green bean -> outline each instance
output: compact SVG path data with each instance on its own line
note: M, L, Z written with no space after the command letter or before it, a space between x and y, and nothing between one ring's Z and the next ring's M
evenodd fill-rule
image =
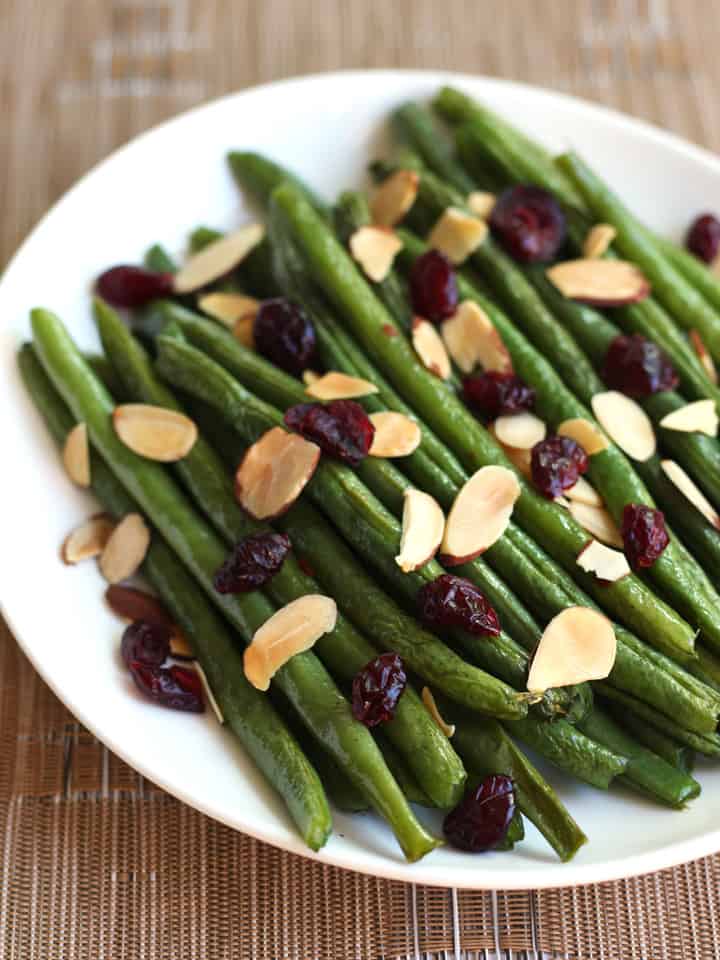
M159 244L155 244L148 249L144 258L144 263L147 269L157 272L166 273L172 273L176 272L177 267L174 261L166 250Z
M327 208L321 199L299 178L271 160L257 153L233 151L228 154L228 161L233 175L240 187L265 203L279 181L287 181L297 189L321 216L328 216Z
M720 311L720 282L710 266L679 245L664 237L658 236L653 236L654 241L663 255L672 265L678 271L683 275L687 282L694 286L705 299L716 311Z
M413 102L407 102L393 112L391 120L394 131L400 139L405 141L422 156L424 162L463 194L467 194L475 189L474 182L455 159L451 144L435 124L432 115L424 108Z
M622 726L628 729L635 739L676 768L686 773L691 773L694 765L694 753L690 748L678 743L644 720L631 712L624 709L611 709L616 721Z

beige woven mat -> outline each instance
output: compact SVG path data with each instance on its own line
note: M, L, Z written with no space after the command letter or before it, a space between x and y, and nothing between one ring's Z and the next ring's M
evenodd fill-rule
M287 855L224 828L155 789L93 740L40 682L0 620L0 957L4 960L172 960L229 958L331 960L434 956L538 956L537 950L565 957L657 960L720 957L715 911L720 901L720 856L639 879L572 890L489 894L414 887L350 874ZM346 0L0 0L0 264L50 203L96 160L141 130L197 102L255 83L306 72L340 68L397 66L434 67L500 75L562 89L645 117L720 150L720 10L712 0Z

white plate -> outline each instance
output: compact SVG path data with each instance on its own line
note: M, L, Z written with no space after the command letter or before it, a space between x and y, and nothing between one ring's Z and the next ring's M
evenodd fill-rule
M4 614L33 664L77 718L117 754L164 789L213 817L272 844L308 856L278 800L210 714L202 719L157 709L136 695L116 656L121 628L102 603L103 583L92 562L69 570L58 561L58 547L67 531L92 508L91 498L69 487L55 449L23 391L15 365L15 350L29 332L28 309L41 304L61 314L83 347L96 344L87 297L92 279L109 264L138 261L148 244L158 241L179 252L190 229L201 223L228 229L247 215L226 168L223 156L232 148L255 148L283 161L329 198L342 188L360 183L366 162L381 145L387 112L406 99L429 97L442 83L453 83L489 103L554 148L578 147L652 226L676 235L699 210L720 209L720 161L702 150L626 117L555 93L484 78L425 72L360 72L323 75L287 81L230 96L190 112L134 140L85 176L40 222L10 264L0 285L0 394L4 443L0 481L0 587ZM664 867L719 850L720 769L702 769L703 796L683 813L670 812L619 789L605 795L551 772L550 777L591 840L571 864L562 865L529 823L527 840L512 853L470 856L442 848L417 865L406 865L389 831L375 817L335 815L335 834L315 859L368 873L429 884L495 888L531 888L601 881Z

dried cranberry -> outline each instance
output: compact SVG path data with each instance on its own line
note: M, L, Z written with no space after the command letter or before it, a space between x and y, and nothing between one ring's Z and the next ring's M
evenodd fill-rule
M168 668L145 664L139 661L132 661L129 665L131 674L139 690L154 701L172 709L199 713L204 711L204 702L201 681L196 671L177 666Z
M520 378L514 374L490 371L464 379L463 386L466 402L487 420L493 420L501 414L509 414L532 408L535 398L535 391Z
M121 644L121 654L123 659L128 666L135 661L148 665L161 666L169 656L171 631L167 626L143 620L137 620L128 625L123 633Z
M361 405L353 400L336 400L325 405L318 403L298 404L288 409L285 414L284 421L288 427L319 446L324 452L355 467L367 455L373 439L375 428Z
M622 535L626 557L634 569L650 567L661 555L669 543L669 536L665 527L664 514L659 510L644 505L629 504L624 507L622 525Z
M518 185L505 190L496 201L489 222L493 234L512 258L523 263L551 261L556 255L565 240L566 228L565 217L559 204L553 195L540 187L529 185Z
M686 248L704 262L710 263L715 259L720 249L720 220L714 215L709 213L698 216L691 225L686 235Z
M414 312L429 320L438 323L454 313L458 305L459 297L456 274L451 262L444 254L436 250L429 250L414 260L409 278L411 301Z
M642 397L661 391L674 389L678 383L678 378L668 357L656 344L639 334L621 335L615 337L610 344L604 362L602 374L607 385L632 397Z
M477 787L468 791L462 801L446 815L443 825L443 831L451 845L461 850L471 852L483 852L494 848L504 839L515 812L516 801L513 782L510 777L500 774L490 774Z
M418 593L418 600L421 618L426 622L435 626L459 627L472 634L491 636L498 636L501 631L499 621L495 611L479 588L468 579L445 573L423 586Z
M533 447L531 454L531 473L533 481L538 490L551 500L576 483L580 475L588 470L588 457L582 447L573 439L564 436L550 435Z
M102 298L115 306L130 309L140 307L152 300L166 296L172 293L173 274L153 272L141 267L129 265L120 265L109 269L100 275L96 284L97 291Z
M222 594L244 593L261 587L271 579L280 569L291 546L290 538L286 534L266 532L248 536L236 543L227 558L215 574L213 582L215 590Z
M306 369L312 366L316 348L316 334L312 323L301 306L283 297L262 301L253 324L253 336L255 345L258 352L280 368L293 375L298 376Z
M364 666L354 677L352 685L352 707L353 717L367 727L372 727L392 719L399 700L406 686L407 678L402 660L398 654L391 652L382 654Z

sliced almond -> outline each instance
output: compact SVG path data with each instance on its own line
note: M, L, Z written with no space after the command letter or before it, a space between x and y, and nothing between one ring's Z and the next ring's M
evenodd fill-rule
M691 329L688 335L691 344L712 383L718 384L718 375L714 361L697 330Z
M546 435L546 425L540 418L528 411L522 411L514 414L499 416L494 423L494 429L496 437L503 445L522 450L531 450L536 444L544 439Z
M211 707L219 723L223 725L225 722L224 716L214 695L206 674L199 662L195 661L194 668L200 678L207 700Z
M174 291L179 294L186 294L199 289L221 278L239 265L242 261L263 239L265 231L261 224L251 223L218 239L190 258L174 276L173 285Z
M579 477L575 484L571 487L565 490L565 497L572 501L585 504L590 506L601 507L604 505L603 499L592 486L584 477Z
M299 496L314 472L320 457L320 447L295 434L290 434L278 426L269 430L248 449L236 472L235 479L235 491L237 500L250 515L259 520L277 517L286 511Z
M496 202L496 195L492 193L483 191L473 191L466 197L466 204L471 213L482 220L487 220L491 214Z
M171 635L170 640L170 655L176 659L185 660L195 660L195 654L193 649L184 634L176 627Z
M647 415L635 400L618 391L607 391L593 395L591 402L593 412L601 425L613 441L618 446L632 459L643 462L653 456L656 450L656 439L652 424Z
M259 690L266 691L275 672L296 654L309 650L320 637L334 629L337 616L337 606L332 598L317 594L308 594L291 602L274 613L255 633L250 644L244 652L244 672L250 683Z
M454 734L456 729L454 724L448 724L443 718L440 713L433 695L428 686L423 686L421 693L421 697L424 705L438 727L449 740Z
M309 387L314 383L321 378L321 374L309 369L302 372L302 379L304 384Z
M427 238L427 242L429 246L445 254L454 265L460 265L475 251L486 238L488 231L487 225L483 220L468 214L457 208L448 207L434 225Z
M144 620L172 631L177 630L173 620L158 598L144 591L123 585L112 584L106 589L105 596L106 601L115 614L127 621Z
M615 227L610 224L604 223L598 223L589 230L583 245L583 256L587 259L599 258L605 254L617 235Z
M240 317L235 321L233 328L233 333L236 339L245 347L252 350L255 348L254 334L255 316L254 312Z
M422 433L418 424L409 417L401 413L390 411L381 411L370 415L369 419L373 424L375 431L369 453L372 456L390 458L408 456L414 452L420 444L422 437Z
M402 523L402 531L400 545L400 552L395 558L396 563L406 573L416 570L429 561L437 552L443 537L445 522L443 511L433 497L417 489L405 490Z
M607 582L615 582L630 574L631 570L624 553L619 550L613 549L593 539L581 552L577 558L577 563L584 571L592 573L600 580Z
M598 540L610 546L623 550L624 544L621 534L614 520L606 508L594 506L577 501L570 500L568 507L570 514L580 526Z
M715 529L720 529L720 517L715 509L695 483L682 467L672 460L662 460L661 466L665 474L676 487L700 512Z
M412 342L414 349L425 367L437 376L445 380L450 376L451 366L449 357L442 340L433 324L421 317L414 317L412 325Z
M306 389L307 394L319 400L350 399L376 394L379 390L374 384L366 380L339 372L330 372L313 380Z
M218 320L226 326L232 329L240 318L254 316L260 307L260 301L252 297L237 293L214 292L198 297L198 307L206 314Z
M72 565L101 554L106 545L115 525L113 520L108 514L100 513L89 518L73 530L66 538L61 547L61 557L64 563Z
M457 494L447 519L441 548L444 564L451 566L468 562L482 553L502 536L510 520L514 505L522 491L515 472L500 466L486 466L477 471L463 486Z
M150 544L150 532L142 516L137 513L129 513L115 526L99 558L100 570L107 581L112 584L122 581L136 573L144 559Z
M417 196L420 181L417 172L411 170L401 169L392 174L383 181L375 191L370 204L373 222L378 225L392 227L401 220L413 205Z
M81 487L88 487L91 481L90 470L90 455L86 423L78 423L68 433L63 447L62 458L66 472L72 482Z
M613 307L640 301L650 294L650 284L640 270L634 265L626 261L594 258L560 262L547 270L546 275L556 287L565 297L600 307Z
M587 607L573 606L565 609L548 623L541 637L533 657L528 677L527 689L532 692L543 692L548 689L607 678L612 670L616 654L616 638L611 621L598 611Z
M711 437L717 436L718 428L718 416L714 400L709 399L688 403L666 415L660 420L659 425L666 429L684 432L699 432Z
M565 497L561 495L559 495L553 498L553 502L562 507L569 510L570 504L570 500Z
M583 449L588 456L592 456L605 450L609 447L609 442L596 425L585 418L574 418L562 422L557 428L557 434L574 439Z
M506 456L513 464L520 473L530 480L532 474L531 467L531 450L527 449L517 449L500 443L494 431L494 425L490 423L488 430L493 437L497 440Z
M126 404L116 407L113 413L113 425L118 436L126 446L141 456L160 462L174 462L186 456L192 448L197 439L198 434L197 427L191 419L178 411L146 404Z
M463 373L471 373L478 364L485 370L506 373L512 372L512 361L500 335L485 312L478 304L470 300L462 301L453 315L444 322L441 329L444 342L451 357Z
M363 226L354 232L349 239L349 248L353 258L361 267L366 276L373 282L380 282L386 278L392 267L396 255L402 249L403 243L389 227L379 226Z

